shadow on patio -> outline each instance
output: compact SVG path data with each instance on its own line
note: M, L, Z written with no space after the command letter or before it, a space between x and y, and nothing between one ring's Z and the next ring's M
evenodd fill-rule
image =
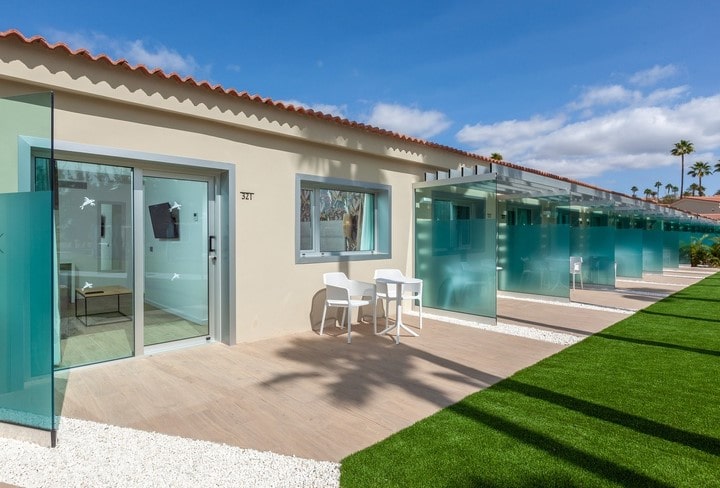
M353 343L349 345L340 329L330 328L332 335L320 336L313 332L229 347L219 344L73 370L69 373L61 415L146 430L316 459L336 461L385 437L561 349L559 345L427 320L419 338L404 337L398 346L388 337L374 336L371 325L364 324L354 329Z

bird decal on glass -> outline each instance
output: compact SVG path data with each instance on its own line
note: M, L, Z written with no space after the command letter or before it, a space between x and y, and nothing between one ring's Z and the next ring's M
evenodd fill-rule
M88 197L84 197L84 200L80 207L81 210L85 210L83 209L87 206L95 206L95 200Z

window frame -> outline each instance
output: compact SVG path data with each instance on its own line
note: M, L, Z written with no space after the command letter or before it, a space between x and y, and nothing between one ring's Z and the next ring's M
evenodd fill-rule
M391 186L384 184L303 174L296 174L295 206L295 264L384 259L391 259ZM375 243L373 251L321 251L317 249L318 238L319 209L314 203L317 193L313 191L313 203L311 207L312 217L312 231L314 250L301 250L301 190L326 189L355 192L370 193L374 195L374 221L375 225L374 234Z

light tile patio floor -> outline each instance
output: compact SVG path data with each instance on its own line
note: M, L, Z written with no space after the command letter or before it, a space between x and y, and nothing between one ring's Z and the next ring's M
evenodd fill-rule
M235 345L211 344L205 346L75 369L61 375L57 383L64 392L60 414L65 416L319 460L337 461L399 430L566 347L558 344L426 319L420 338L405 336L398 346L389 337L373 336L371 325L353 326L353 344L347 344L343 330L327 326L324 337L311 330L275 339ZM499 322L584 337L623 319L627 314L701 279L712 270L647 276L644 281L619 282L616 291L573 290L572 299L602 306L581 308L573 304L542 303L512 299L499 299ZM415 325L417 318L408 314L406 321Z

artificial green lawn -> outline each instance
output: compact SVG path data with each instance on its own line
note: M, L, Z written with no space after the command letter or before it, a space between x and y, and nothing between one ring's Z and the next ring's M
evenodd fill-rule
M720 274L716 274L647 308L589 338L435 414L377 444L344 459L341 468L341 487L413 487L612 486L705 487L720 486Z

